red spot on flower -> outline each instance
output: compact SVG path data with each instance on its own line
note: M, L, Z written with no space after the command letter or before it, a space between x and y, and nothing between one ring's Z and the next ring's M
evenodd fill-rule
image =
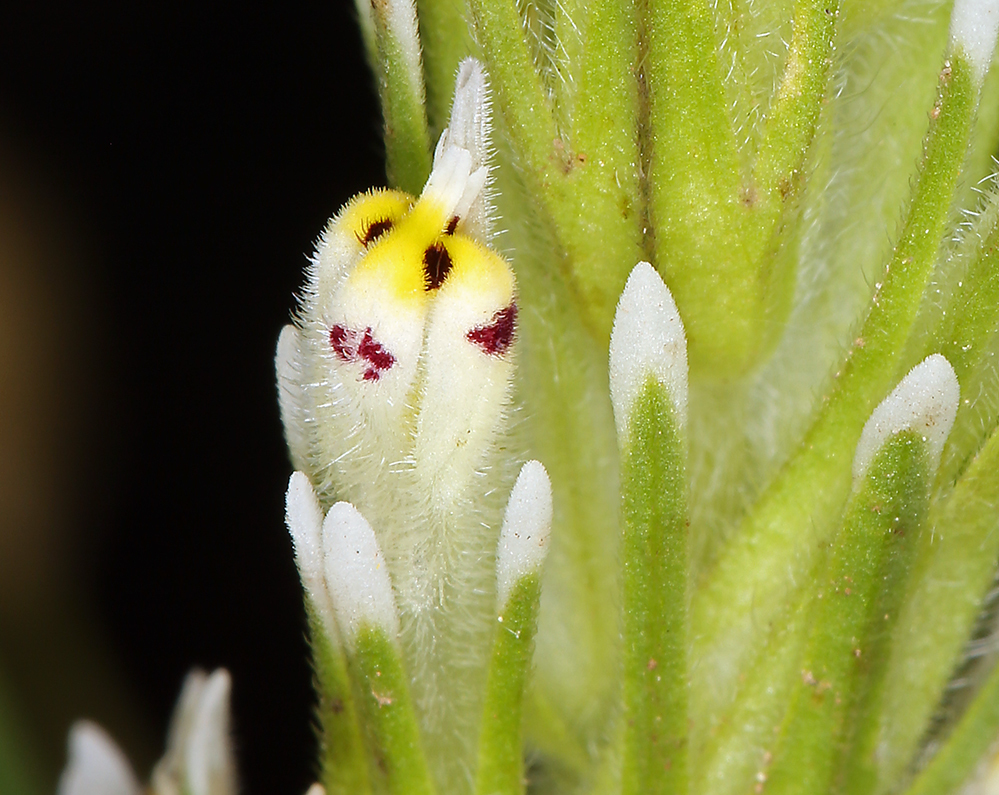
M500 356L506 353L512 343L516 324L517 308L515 304L511 305L495 313L490 323L473 329L466 334L466 338L471 342L477 345L487 354Z
M353 355L351 342L348 338L353 335L348 332L346 328L338 324L332 327L330 331L330 343L335 353L344 361L352 361Z
M341 325L337 324L331 327L329 335L331 346L338 357L345 362L364 362L363 380L370 381L378 380L382 373L390 369L396 361L394 356L380 343L373 338L371 329L367 328L364 332L348 329Z
M364 380L377 380L383 371L389 370L395 364L395 357L378 342L372 339L370 327L365 333L358 347L358 355L371 365L364 373Z

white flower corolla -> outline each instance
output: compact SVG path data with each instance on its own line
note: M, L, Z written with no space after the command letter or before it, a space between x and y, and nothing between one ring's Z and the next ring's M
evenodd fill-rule
M283 421L294 464L308 475L327 508L335 499L348 499L382 532L384 514L408 495L435 515L449 515L476 470L482 466L506 413L513 370L512 350L516 325L515 279L507 263L486 245L488 106L484 73L471 59L462 65L450 127L442 134L430 176L419 199L394 190L376 190L353 198L327 226L310 266L295 325L282 331L276 360ZM391 478L402 471L411 477Z
M230 705L231 677L225 669L217 669L210 676L195 670L186 677L170 726L166 753L154 769L151 780L151 790L156 795L236 795L236 767L230 740Z
M935 472L945 443L954 422L960 396L960 389L955 372L945 357L939 354L933 354L914 367L872 413L865 425L856 449L853 465L853 477L855 486L861 482L875 457L889 437L906 430L920 433L927 444L930 472Z
M327 226L308 271L295 323L281 333L276 360L281 410L293 464L307 476L325 510L338 501L349 501L373 527L392 573L418 571L424 583L448 578L447 569L469 549L468 539L483 536L483 496L495 488L478 475L492 466L510 400L517 312L514 274L504 259L488 247L488 152L489 108L485 76L479 63L468 58L460 68L450 126L442 133L431 173L419 199L394 190L376 190L353 198ZM427 601L429 591L396 582L404 603Z
M68 743L69 759L58 785L58 795L140 795L141 788L127 759L111 738L97 725L87 721L79 721L71 727Z

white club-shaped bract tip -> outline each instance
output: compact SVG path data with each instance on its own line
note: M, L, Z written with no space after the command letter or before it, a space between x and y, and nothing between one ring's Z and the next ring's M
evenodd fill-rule
M210 676L199 670L191 672L186 678L171 722L166 753L154 769L152 776L152 790L158 795L232 795L237 791L235 762L230 741L230 707L231 677L225 669L216 669Z
M105 731L95 724L84 720L74 724L69 733L68 746L68 762L59 782L57 795L140 795L140 786L125 756Z
M872 461L889 437L903 431L911 431L921 434L928 446L929 464L932 474L937 468L944 445L954 421L960 397L960 389L955 372L945 357L934 353L912 369L874 411L864 426L856 451L853 464L854 485L858 485L865 476Z
M303 472L294 472L290 478L286 499L286 521L293 544L296 562L303 586L310 601L323 623L327 636L331 638L335 636L336 627L329 595L326 588L322 541L323 514L319 503L308 477Z
M189 736L184 747L187 789L190 795L231 795L235 793L235 767L231 749L230 734L230 709L231 677L225 669L218 669L211 674L205 682L198 701Z
M398 634L399 624L388 569L371 526L354 506L346 502L339 502L330 509L323 524L323 545L326 581L339 627L346 641L351 644L361 625L367 624L381 628L392 639Z
M953 47L962 51L969 60L975 70L977 82L982 83L992 61L999 27L999 0L955 0L952 11L950 33Z
M521 578L538 570L544 561L548 549L552 518L552 497L549 476L540 462L531 460L524 465L513 488L508 502L500 535L497 553L497 587L498 605L502 610L513 588Z
M306 795L325 795L326 792L321 783L315 783L307 790Z
M632 271L618 304L610 341L609 364L610 391L619 436L622 440L627 438L631 411L636 399L650 376L661 383L674 404L677 422L681 429L686 428L687 390L687 354L684 327L670 292L657 272L648 262L639 262Z

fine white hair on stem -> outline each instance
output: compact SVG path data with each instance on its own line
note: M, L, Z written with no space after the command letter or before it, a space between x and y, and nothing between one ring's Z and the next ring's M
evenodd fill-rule
M362 624L370 624L383 629L389 637L396 637L399 630L399 621L387 567L373 530L368 522L352 504L340 501L330 509L323 524L322 534L326 581L338 623L345 640L351 644Z
M687 354L684 327L671 294L660 276L648 262L639 262L630 275L618 304L610 341L609 366L610 389L619 438L627 439L631 411L640 392L650 376L662 384L674 405L677 422L681 429L686 428L687 388Z
M490 105L487 81L482 65L473 58L466 58L459 66L449 125L441 134L435 152L433 169L424 190L424 196L430 196L441 202L448 213L460 218L462 231L482 241L488 240L490 207L487 192L490 127Z
M294 472L289 481L286 499L286 522L292 540L296 562L304 589L313 607L317 612L329 639L333 641L336 636L336 624L332 606L326 586L323 557L322 534L323 516L320 504L308 477L303 472Z
M960 389L955 372L945 357L939 354L933 354L914 367L871 414L863 429L853 462L854 485L859 484L866 474L872 461L889 437L903 431L912 431L921 434L928 447L930 473L935 472L947 437L954 422L960 397Z
M955 0L951 17L950 35L953 47L962 51L974 68L977 82L982 83L992 61L999 27L999 0Z
M58 784L58 795L140 795L140 786L125 756L106 732L95 724L87 721L79 721L72 726L68 740L68 762Z
M503 609L512 589L521 578L540 569L548 550L552 518L552 495L548 474L540 462L532 460L524 465L512 490L506 509L497 551L497 592L499 609Z

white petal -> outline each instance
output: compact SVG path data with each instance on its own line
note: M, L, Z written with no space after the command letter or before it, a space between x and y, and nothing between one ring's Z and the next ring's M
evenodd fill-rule
M610 389L619 438L627 438L631 410L637 397L650 376L656 378L665 388L675 407L679 427L686 428L687 386L687 359L684 327L670 292L659 275L649 263L640 261L632 271L619 301L610 342L610 360L609 367Z
M960 396L960 389L956 375L949 362L941 354L933 354L913 368L874 411L865 425L857 447L853 464L854 483L858 484L865 475L872 461L889 436L908 429L920 433L928 444L931 472L935 472L944 444L953 424Z
M68 738L69 759L58 784L58 795L139 795L140 787L127 759L107 733L94 723L79 721L72 726Z
M431 197L443 205L447 214L457 216L461 221L457 229L485 243L490 233L490 206L487 192L490 131L490 107L487 83L482 65L473 58L466 58L459 67L449 125L442 133L435 152L433 169L423 193L423 197Z
M351 644L361 624L367 623L380 627L391 637L395 637L399 630L398 617L387 568L372 527L351 503L339 502L330 509L323 524L323 544L326 580L339 627L346 641Z
M552 520L552 497L549 477L543 465L537 461L529 461L523 467L513 488L507 505L500 536L497 554L497 590L499 608L502 610L512 589L521 578L538 570L541 566L547 554Z
M999 0L955 0L952 12L950 33L953 47L962 51L972 64L979 83L983 80L992 61L999 25Z

